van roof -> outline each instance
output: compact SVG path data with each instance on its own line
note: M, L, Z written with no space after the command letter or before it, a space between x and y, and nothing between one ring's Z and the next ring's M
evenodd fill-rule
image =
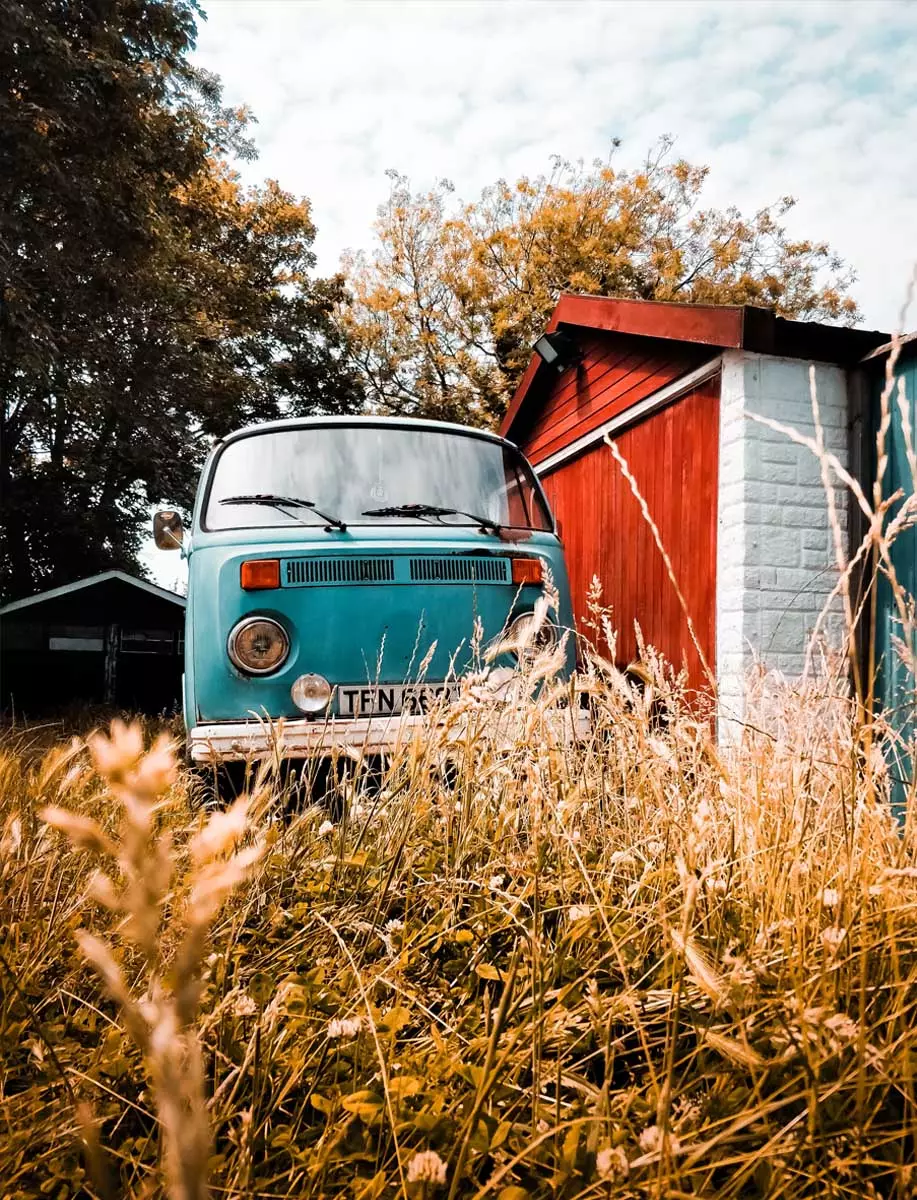
M257 433L299 428L360 425L369 426L394 426L465 434L516 448L514 443L490 430L444 421L396 416L362 415L323 415L315 416L286 418L257 423L232 432L219 440L218 445Z

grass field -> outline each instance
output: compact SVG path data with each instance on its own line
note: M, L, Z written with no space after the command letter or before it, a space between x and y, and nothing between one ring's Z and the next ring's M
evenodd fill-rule
M612 667L614 635L605 627L607 658L593 657L583 680L596 716L591 738L576 747L553 746L546 717L568 697L550 653L530 664L516 701L499 702L472 680L438 726L395 758L381 780L342 770L332 805L297 805L269 769L230 807L201 806L199 785L179 765L168 730L121 725L68 740L55 725L8 732L0 738L0 1197L260 1198L524 1197L917 1197L917 829L892 817L882 718L871 716L871 659L824 660L804 684L754 679L741 732L727 740L650 655L641 690ZM913 679L917 611L895 576L893 541L917 523L915 497L881 497L897 350L889 359L878 442L879 483L870 499L816 439L798 439L820 459L837 553L838 601L850 631L868 615L853 596L857 565L869 563L889 581L902 635L897 650ZM850 486L869 527L862 546L847 558L831 478ZM917 461L901 393L902 428L917 485Z
M290 813L268 777L225 812L196 809L163 735L138 727L47 746L56 730L7 734L0 759L0 1187L3 1197L135 1196L352 1197L794 1196L913 1196L917 1142L917 841L889 818L883 757L866 747L851 702L827 687L770 694L766 732L755 732L753 714L742 743L725 750L662 677L642 695L599 663L590 680L597 719L594 738L575 750L551 749L541 723L553 696L512 709L509 749L490 736L491 704L470 686L454 711L470 724L449 782L440 769L445 741L436 734L403 753L372 793L353 778L342 783L343 817L335 822L318 806Z

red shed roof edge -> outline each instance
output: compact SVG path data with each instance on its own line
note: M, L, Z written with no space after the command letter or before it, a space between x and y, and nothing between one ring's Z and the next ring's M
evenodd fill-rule
M708 345L724 349L741 349L778 356L851 365L889 340L889 334L816 322L795 321L777 316L772 309L754 306L695 304L562 293L546 326L546 333L564 326ZM507 438L544 364L534 352L501 424L500 432Z

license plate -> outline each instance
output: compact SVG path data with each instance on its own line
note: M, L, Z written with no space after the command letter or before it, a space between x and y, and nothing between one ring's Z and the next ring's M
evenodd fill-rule
M415 715L425 713L436 707L457 697L460 686L456 680L449 683L348 685L338 685L336 689L336 712L341 717L397 716L403 713Z

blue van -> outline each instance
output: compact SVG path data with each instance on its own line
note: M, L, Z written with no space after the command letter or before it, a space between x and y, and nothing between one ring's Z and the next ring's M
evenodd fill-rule
M488 432L434 421L347 416L281 420L246 428L222 439L211 452L199 485L189 537L177 512L157 512L153 523L157 547L180 549L190 562L185 645L184 712L190 758L195 764L240 761L276 753L280 728L282 755L296 759L330 755L341 747L369 755L390 752L435 708L458 691L462 676L474 668L475 648L519 631L550 598L551 608L534 633L540 648L562 643L566 678L573 672L575 652L569 589L561 544L540 483L516 446ZM504 676L513 664L511 652L498 659ZM583 720L571 707L567 723Z

